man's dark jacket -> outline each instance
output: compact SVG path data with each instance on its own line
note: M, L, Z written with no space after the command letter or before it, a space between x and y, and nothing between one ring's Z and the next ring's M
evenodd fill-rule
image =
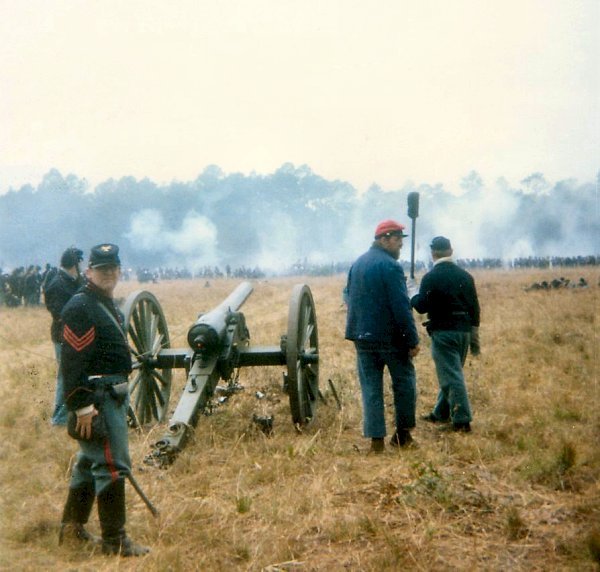
M440 260L422 279L418 294L411 299L411 305L421 314L428 312L427 331L431 332L436 330L471 331L471 327L480 327L480 309L474 281L471 275L459 267L452 260Z
M345 338L354 341L385 343L391 344L395 347L407 350L418 346L419 340L407 293L405 276L402 268L396 259L375 242L368 251L356 260L349 271L347 284L348 310Z
M81 280L79 277L75 278L68 274L62 267L51 280L45 289L44 294L44 298L45 304L52 317L51 332L51 338L53 342L58 343L62 341L62 323L60 315L65 305L76 292L81 285Z
M94 394L95 382L88 376L121 374L127 376L131 371L131 359L129 347L122 332L123 316L114 303L112 299L104 295L91 283L79 290L66 305L61 315L63 323L63 340L61 362L64 379L65 401L69 410L76 410L94 403Z

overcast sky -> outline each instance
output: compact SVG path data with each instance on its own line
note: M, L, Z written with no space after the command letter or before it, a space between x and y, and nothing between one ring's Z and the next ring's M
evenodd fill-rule
M270 173L283 163L306 164L325 178L346 180L362 191L374 182L386 189L399 189L406 181L442 183L450 190L473 168L489 183L502 175L515 184L532 172L542 172L550 182L573 177L582 182L595 180L600 164L599 76L600 62L600 2L596 0L454 0L450 1L366 0L160 0L0 0L0 192L29 182L35 185L51 167L87 179L92 186L106 179L130 175L163 183L194 180L208 164L218 164L225 172Z

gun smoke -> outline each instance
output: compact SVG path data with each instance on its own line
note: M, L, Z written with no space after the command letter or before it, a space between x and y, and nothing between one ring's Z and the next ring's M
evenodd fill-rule
M581 256L597 254L599 230L597 181L581 183L571 179L552 183L536 172L513 187L504 179L487 184L477 172L470 172L461 182L459 192L451 192L442 185L406 183L401 189L384 190L374 185L362 194L342 180L329 181L312 172L308 166L296 167L288 162L269 175L224 174L217 166L209 166L196 180L160 186L147 179L137 180L131 177L106 181L90 191L84 179L50 170L36 188L27 185L0 196L0 267L9 268L28 262L57 262L64 248L73 244L85 249L104 240L119 243L129 266L176 266L192 270L209 265L257 267L277 271L301 261L320 264L352 260L369 246L377 222L385 218L395 218L410 228L406 205L407 194L415 191L420 193L420 212L416 222L416 254L419 261L428 262L431 237L441 234L451 237L456 256L464 259L495 258L510 260L518 257ZM400 254L405 260L410 255L408 247Z

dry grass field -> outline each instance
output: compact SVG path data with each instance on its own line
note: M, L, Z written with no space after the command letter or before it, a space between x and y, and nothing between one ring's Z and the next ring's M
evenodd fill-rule
M0 568L10 570L143 570L147 571L248 570L257 571L380 570L597 570L600 557L600 438L598 367L598 274L594 268L571 270L475 271L482 308L482 357L468 360L466 371L474 415L473 434L448 433L419 421L414 436L420 447L409 451L390 450L379 456L367 455L369 442L361 436L361 411L353 346L343 339L345 312L340 300L344 277L269 280L254 283L254 292L243 308L253 345L277 345L286 328L288 300L294 283L309 283L316 303L320 339L322 404L314 424L299 434L292 425L287 396L282 391L282 368L243 368L239 379L245 389L200 419L195 438L170 468L163 470L142 463L163 427L131 433L131 451L138 480L162 514L155 520L128 485L128 530L133 538L153 547L151 554L141 559L118 559L69 544L57 547L58 528L76 446L63 429L50 427L55 368L49 333L50 316L44 308L0 308L0 514L1 524ZM203 281L179 281L140 285L133 281L118 285L118 297L143 287L155 293L165 313L173 347L184 347L188 328L198 313L215 305L238 284L234 280L218 280L205 289ZM416 360L418 380L418 416L429 411L435 400L437 384L423 327L422 351ZM583 274L591 287L526 293L523 287L540 280L563 276L576 280ZM252 422L252 414L274 414L274 436L266 437ZM175 372L170 408L175 406L185 378L180 370ZM326 380L334 382L343 406L338 410ZM99 532L95 510L89 528Z

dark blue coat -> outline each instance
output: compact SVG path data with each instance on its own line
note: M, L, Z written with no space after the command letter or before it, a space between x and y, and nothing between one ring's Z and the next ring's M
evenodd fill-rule
M407 292L405 275L401 266L393 256L375 242L368 251L356 260L349 271L347 284L348 310L345 338L350 340L367 342L390 343L396 347L408 350L418 345L419 340Z
M472 327L480 327L480 308L474 280L470 274L459 267L452 261L440 260L423 278L420 286L419 293L411 299L412 306L421 314L427 312L428 316L427 329L429 333L438 330L463 331L470 332Z
M113 300L105 296L92 284L88 284L72 297L64 307L61 318L64 325L61 361L64 383L65 401L69 410L75 410L86 407L94 402L94 390L96 383L88 378L94 375L110 375L119 374L127 376L131 371L131 356L129 347L123 333L117 324L123 325L123 315L114 304ZM106 310L112 315L114 320L107 315Z
M45 305L52 316L51 335L52 341L58 343L62 341L62 323L60 315L65 305L77 291L81 285L81 279L73 277L61 268L48 284L44 293Z

